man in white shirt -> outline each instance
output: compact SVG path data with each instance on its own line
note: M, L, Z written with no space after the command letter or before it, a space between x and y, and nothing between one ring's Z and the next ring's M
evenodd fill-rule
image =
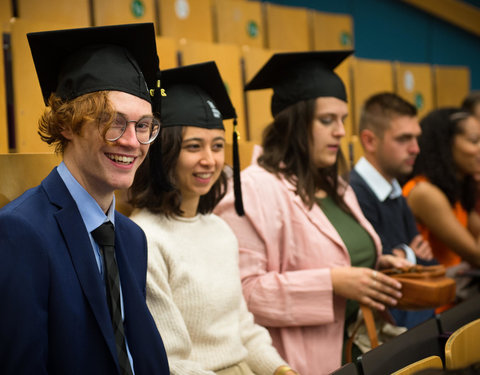
M415 219L402 194L402 190L397 179L407 175L412 171L415 160L419 152L417 140L421 133L421 129L417 117L417 111L415 107L394 93L380 93L371 97L365 102L361 116L359 129L361 142L364 149L364 156L359 160L350 174L350 183L356 194L363 212L374 227L381 239L384 253L405 257L413 263L430 264L433 258L432 252L428 242L423 240L417 229ZM409 327L417 324L425 318L433 315L431 310L426 314L416 314L416 318L407 317L405 312L392 309L392 313L397 320L397 324Z

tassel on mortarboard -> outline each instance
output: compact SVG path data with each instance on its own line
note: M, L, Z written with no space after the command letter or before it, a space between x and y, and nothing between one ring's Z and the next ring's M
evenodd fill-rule
M149 167L151 179L155 181L151 185L160 189L161 190L155 193L168 192L173 191L173 186L169 181L166 175L163 167L162 154L161 150L156 148L160 148L160 142L154 142L150 148L150 153L156 152L157 164L154 165L150 163ZM161 108L162 98L166 96L166 92L161 85L161 72L159 69L156 73L156 79L155 88L150 90L150 93L152 97L152 111L156 117L161 118Z
M233 158L233 179L234 187L235 207L236 211L239 216L244 216L244 211L242 195L241 187L240 172L240 165L238 145L238 140L239 136L237 130L237 119L236 116L233 120L233 152L232 150Z

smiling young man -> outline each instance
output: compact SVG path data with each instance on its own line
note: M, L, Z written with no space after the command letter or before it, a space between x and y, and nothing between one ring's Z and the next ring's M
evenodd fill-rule
M114 190L127 188L132 184L136 170L145 158L150 144L159 132L160 124L155 116L159 109L159 72L153 24L128 25L54 31L28 34L29 43L47 108L39 121L39 134L44 141L55 146L64 159L38 186L27 192L0 210L0 292L4 304L0 312L0 374L169 374L168 364L162 341L145 301L145 290L147 259L146 240L140 228L115 210Z
M364 151L364 156L356 164L350 175L350 183L356 194L363 212L375 229L382 241L383 253L405 257L413 263L429 264L433 258L430 246L427 241L423 241L417 229L415 219L402 194L402 190L397 179L406 176L412 172L414 163L419 151L417 139L421 135L421 130L417 117L417 111L414 106L394 93L385 92L374 95L367 100L363 107L359 126L360 138ZM434 315L432 310L421 312L408 312L391 309L397 324L408 327L413 326Z

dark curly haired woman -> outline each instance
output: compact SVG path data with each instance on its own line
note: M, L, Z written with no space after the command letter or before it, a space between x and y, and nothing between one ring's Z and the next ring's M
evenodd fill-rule
M463 260L476 267L480 267L480 217L474 209L475 201L475 183L472 176L480 171L480 123L473 115L456 108L442 108L430 112L421 122L422 134L419 139L420 153L416 160L413 172L413 178L404 185L403 191L414 214L424 238L429 239L434 255L440 263L448 267L457 265Z

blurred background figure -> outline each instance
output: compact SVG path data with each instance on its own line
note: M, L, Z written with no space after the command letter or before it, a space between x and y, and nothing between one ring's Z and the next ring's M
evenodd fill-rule
M425 239L429 241L435 258L446 267L459 266L463 261L470 266L480 267L480 216L474 209L475 203L475 187L474 174L478 173L480 162L480 122L473 115L458 108L441 108L431 112L420 121L422 133L419 139L420 153L417 157L411 179L403 186L403 193L416 219L420 231Z
M398 179L410 174L419 151L417 139L421 133L416 107L394 93L384 92L372 96L364 103L359 124L360 139L364 150L364 156L356 164L350 175L350 183L356 194L363 213L375 229L381 240L384 254L393 254L406 258L414 264L432 264L433 255L429 244L417 230L415 219L404 197ZM434 315L433 309L422 311L409 311L390 309L397 325L410 328Z

